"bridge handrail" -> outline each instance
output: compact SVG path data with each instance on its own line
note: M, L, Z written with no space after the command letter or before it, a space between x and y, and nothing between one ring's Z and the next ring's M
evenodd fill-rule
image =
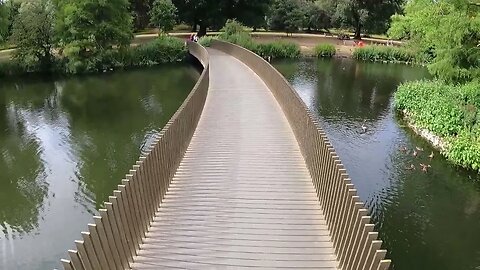
M187 46L190 53L200 61L204 69L198 81L189 95L180 107L158 135L145 155L139 159L123 180L108 201L104 203L106 209L99 209L99 216L94 216L94 224L88 224L88 232L82 232L83 241L75 241L77 250L68 250L70 260L62 260L63 267L67 270L127 269L138 251L153 218L182 159L194 133L205 104L209 83L209 58L207 50L199 44L188 42Z
M317 118L308 108L297 93L283 76L271 65L261 57L240 46L226 42L214 40L211 47L229 54L243 62L253 70L267 85L282 108L293 130L303 155L311 176L331 234L340 269L365 270L381 270L389 268L391 261L385 260L386 250L381 249L382 241L377 239L379 234L373 231L375 226L370 223L370 217L359 197L340 159L319 123Z

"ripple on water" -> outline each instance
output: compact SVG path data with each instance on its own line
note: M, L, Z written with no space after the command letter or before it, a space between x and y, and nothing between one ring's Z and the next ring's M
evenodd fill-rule
M362 63L346 60L299 60L274 63L276 67L291 83L310 109L319 116L321 124L346 167L361 197L368 207L382 239L396 270L441 270L479 269L480 235L480 202L479 175L459 169L449 163L426 142L411 132L396 118L392 104L393 93L397 85L404 81L429 77L425 69L402 65L391 65ZM415 157L411 154L416 147L425 149ZM432 166L427 172L421 172L421 163ZM427 156L433 151L436 157L432 160ZM408 149L408 153L400 150L403 146ZM362 124L368 128L365 133L362 129ZM415 170L407 169L414 165Z

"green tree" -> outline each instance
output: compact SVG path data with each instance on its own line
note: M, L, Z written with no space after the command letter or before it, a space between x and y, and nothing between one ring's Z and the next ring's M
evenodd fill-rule
M269 20L269 24L271 29L276 30L284 30L288 32L294 32L298 30L303 24L305 19L302 7L298 0L275 0L271 8Z
M29 0L22 3L20 9L13 26L12 41L16 44L17 48L14 53L14 59L28 71L36 71L41 70L46 71L51 69L54 58L53 59L52 51L54 32L54 10L49 1L50 0Z
M130 0L130 7L132 14L133 18L134 26L136 30L144 29L149 26L147 25L150 23L150 19L149 12L152 6L153 2L153 0Z
M378 32L382 32L387 30L390 22L390 17L401 9L402 4L405 0L319 0L319 5L329 7L333 22L341 26L354 27L355 38L360 39L362 30Z
M153 3L153 7L149 14L151 18L151 24L159 28L161 31L166 32L171 31L175 25L177 16L177 9L170 0L155 0Z
M0 43L4 42L8 37L9 15L9 11L6 2L1 2L0 0Z
M480 50L479 46L480 34L480 7L471 3L467 0L412 0L406 3L404 15L397 14L393 16L392 26L388 33L393 37L408 40L408 44L419 52L424 54L426 58L430 60L429 69L432 74L448 82L462 82L477 78L480 73Z
M233 1L227 0L173 0L174 5L178 8L181 21L191 24L195 28L192 30L196 31L196 26L200 25L199 35L204 36L208 27L212 27L216 29L220 29L228 19L235 19L249 26L257 27L262 26L268 7L272 0L237 0Z
M56 0L58 12L57 29L57 35L59 43L67 60L67 70L74 73L86 68L85 64L90 65L98 65L102 60L111 50L129 46L133 36L132 25L132 17L129 11L129 4L128 0L111 0L107 1L89 0Z
M308 1L304 1L302 5L303 7L303 12L305 17L303 27L308 29L308 31L313 29L318 30L322 29L327 30L331 27L331 18L327 10L321 7L321 6L318 2Z

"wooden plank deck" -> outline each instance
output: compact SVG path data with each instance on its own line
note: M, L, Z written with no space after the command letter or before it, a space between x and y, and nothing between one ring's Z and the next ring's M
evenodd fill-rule
M326 269L337 269L337 261L327 226L307 168L296 140L287 120L276 100L262 80L250 69L235 58L216 50L210 49L210 86L205 108L192 140L141 248L132 265L132 269L242 269L246 268L279 269L305 268Z

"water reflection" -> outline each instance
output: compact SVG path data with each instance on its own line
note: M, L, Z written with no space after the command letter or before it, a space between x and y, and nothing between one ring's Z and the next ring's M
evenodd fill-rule
M316 61L318 60L306 60L278 62L274 65L285 75L310 108L318 114L322 125L347 168L361 197L366 203L377 226L397 270L452 269L480 269L480 187L474 183L480 179L478 174L466 172L451 165L426 143L411 132L400 119L396 118L392 104L392 96L397 85L404 81L429 77L425 69L410 66L361 63L348 60ZM420 170L420 164L430 164L432 168L426 174ZM416 158L411 154L416 147L425 149ZM433 151L436 157L432 160L427 156ZM409 153L399 150L404 147L409 148ZM413 165L417 170L408 170ZM361 126L368 128L365 133Z
M59 258L64 257L66 249L73 248L73 241L91 220L91 214L95 213L134 162L180 105L191 90L199 73L187 65L173 65L161 68L104 75L52 80L48 79L20 82L1 82L0 87L0 169L4 175L0 178L0 239L0 269L51 269L58 266Z

